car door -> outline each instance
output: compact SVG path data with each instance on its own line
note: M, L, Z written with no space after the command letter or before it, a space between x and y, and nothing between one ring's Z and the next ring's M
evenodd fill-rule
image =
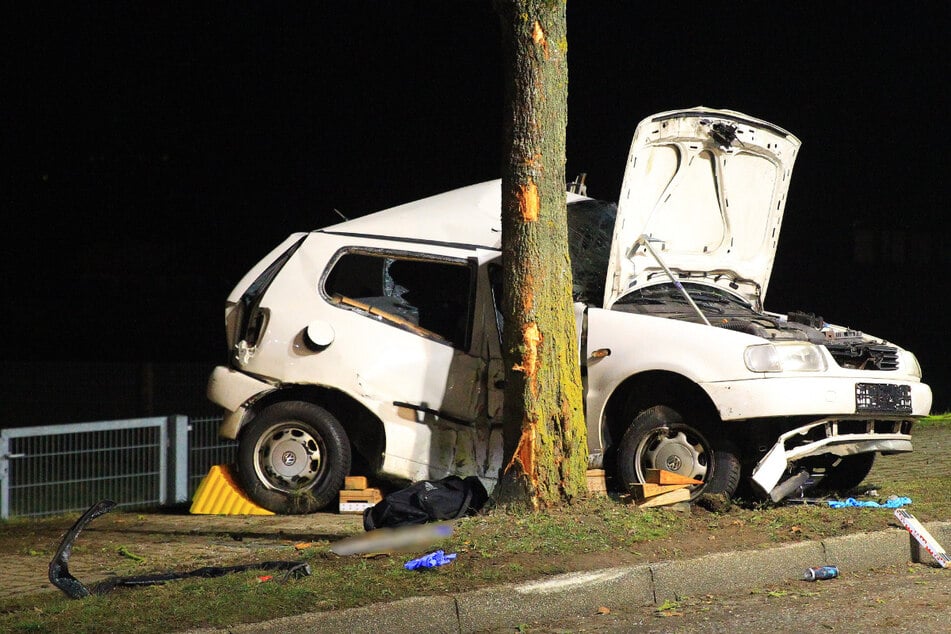
M451 473L483 473L488 435L485 430L488 413L488 356L484 340L484 319L479 310L478 258L451 258L404 251L373 249L348 249L337 258L323 284L324 293L333 304L347 312L339 320L355 372L355 385L362 398L377 403L377 412L387 425L386 458L405 462L403 469L410 478L439 477Z

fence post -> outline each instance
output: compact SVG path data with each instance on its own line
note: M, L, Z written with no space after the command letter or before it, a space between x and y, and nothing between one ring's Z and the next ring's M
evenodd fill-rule
M187 416L181 415L174 415L167 418L169 467L167 481L167 494L166 499L173 503L184 503L188 501L188 466L189 444L188 440L189 420Z
M9 519L9 460L8 456L9 452L9 441L5 430L0 430L0 519L4 520Z

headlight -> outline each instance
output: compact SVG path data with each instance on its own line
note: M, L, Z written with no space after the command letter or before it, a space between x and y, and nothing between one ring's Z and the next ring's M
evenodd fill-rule
M747 368L753 372L819 372L827 369L826 361L818 346L812 344L799 342L768 344L749 346L744 353L744 360Z

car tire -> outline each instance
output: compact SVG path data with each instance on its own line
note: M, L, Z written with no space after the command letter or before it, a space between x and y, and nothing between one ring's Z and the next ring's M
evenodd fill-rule
M814 474L821 469L822 477L813 489L820 492L835 492L844 494L857 487L868 475L873 467L876 455L875 453L862 453L841 457L831 455L803 460L801 465Z
M260 412L242 432L239 440L237 466L238 481L251 500L260 506L277 514L302 514L315 512L326 507L335 500L351 465L351 451L348 437L339 422L326 410L314 404L298 401L286 401L269 406Z
M724 494L730 499L735 492L740 480L741 465L735 447L724 439L702 431L704 426L685 421L679 412L669 406L655 406L637 415L622 437L617 454L617 470L622 487L634 494L633 484L646 482L647 468L663 469L703 481L704 484L691 486L691 500L703 494Z

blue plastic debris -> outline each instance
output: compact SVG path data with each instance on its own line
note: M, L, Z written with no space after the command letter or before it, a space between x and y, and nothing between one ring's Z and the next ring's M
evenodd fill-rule
M848 498L844 501L838 500L829 500L828 505L832 508L857 507L868 508L888 508L892 509L901 507L912 503L911 499L907 497L891 497L883 503L872 501L861 501L854 498Z
M458 556L454 553L446 555L442 549L437 551L409 561L403 565L408 570L414 570L426 568L432 568L450 563Z

